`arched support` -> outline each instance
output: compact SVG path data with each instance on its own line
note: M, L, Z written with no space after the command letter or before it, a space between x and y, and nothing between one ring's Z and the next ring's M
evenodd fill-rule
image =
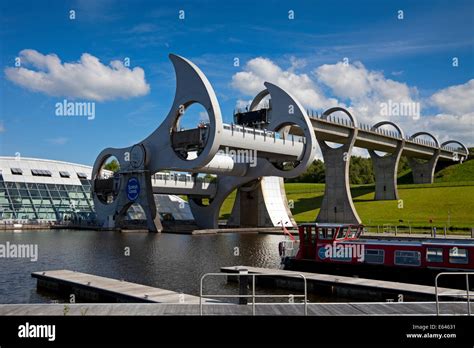
M356 139L358 130L356 121L352 115L346 110L342 108L332 108L323 113L322 117L326 119L332 112L341 111L347 114L354 126L351 130L349 137L348 142L337 148L332 148L326 144L323 140L317 139L321 149L325 165L325 192L320 211L316 219L317 222L324 223L361 223L361 220L356 211L351 197L349 178L349 169L351 153Z
M150 232L162 232L162 226L157 212L153 194L150 171L145 169L145 165L147 161L147 155L145 149L142 145L134 145L133 147L121 149L115 149L111 148L103 150L96 160L92 172L92 194L98 222L100 226L105 228L120 229L124 227L123 222L128 209L133 203L139 203L145 212L147 227ZM104 163L111 156L116 157L119 162L120 167L120 171L113 176L108 182L99 177L100 171ZM104 202L98 194L104 185L111 185L111 189L114 193L115 199L111 202Z
M227 222L227 226L253 227L274 227L281 226L281 221L286 227L297 226L289 207L284 186L284 182L282 178L278 177L262 177L258 181L253 183L249 186L244 185L238 188L236 197L230 217Z
M137 203L141 206L146 217L146 226L149 232L161 232L163 229L161 221L157 212L156 204L153 195L151 184L151 177L149 171L138 174L136 173L130 173L123 175L123 181L126 186L129 180L138 180L140 187L140 192L138 198L133 201L122 195L117 199L121 200L117 204L117 209L115 212L115 228L121 228L125 227L124 220L128 210L132 204Z
M410 139L414 139L421 135L426 135L432 138L436 144L436 148L435 152L431 158L425 162L421 162L414 158L408 158L408 162L411 169L412 169L413 181L414 184L429 184L433 183L434 179L434 174L435 170L441 151L439 142L436 137L430 133L426 132L418 132L411 136Z
M199 199L195 199L190 196L189 202L190 208L196 223L199 228L206 229L218 229L218 221L220 210L224 201L233 190L251 180L257 179L256 178L242 177L220 176L217 180L216 184L217 186L216 195L210 200L209 205L202 205Z
M464 151L464 153L456 152L453 153L453 161L458 161L462 163L465 160L469 157L469 151L467 147L463 144L460 142L456 140L450 140L445 142L444 142L439 146L442 148L449 144L456 144L460 146Z
M398 165L405 143L404 134L400 127L392 122L388 121L383 121L374 125L370 130L375 130L381 126L386 125L391 125L397 130L400 135L400 139L394 152L385 156L380 156L373 150L368 150L371 157L375 176L375 200L398 200L399 198L397 187L397 175Z

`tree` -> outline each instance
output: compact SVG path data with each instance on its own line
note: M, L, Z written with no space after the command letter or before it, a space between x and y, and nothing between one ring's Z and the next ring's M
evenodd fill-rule
M325 179L325 166L323 161L317 159L312 163L304 173L299 176L295 178L287 179L286 182L291 182L320 183L324 183Z
M120 166L117 160L115 159L112 160L104 165L104 169L109 170L115 173L115 172L119 171L120 167Z

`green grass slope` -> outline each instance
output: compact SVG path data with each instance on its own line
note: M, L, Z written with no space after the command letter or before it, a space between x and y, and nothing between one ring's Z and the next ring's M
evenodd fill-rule
M437 173L433 184L411 184L411 172L401 173L398 185L401 204L397 201L374 201L374 185L364 185L352 186L351 191L356 209L363 222L368 225L399 224L399 220L403 220L403 224L410 224L414 226L430 226L429 219L433 220L433 224L440 227L445 225L457 228L474 227L474 159L461 164L456 164L445 168ZM285 183L287 197L293 207L292 211L297 222L314 221L319 211L324 193L325 184L313 183ZM225 201L221 210L221 218L225 219L229 217L235 198L235 191Z
M455 164L445 168L435 174L435 182L451 182L470 181L474 181L474 160L470 160L461 164Z
M454 164L447 167L437 172L434 179L435 183L442 182L459 182L474 181L474 160L470 160L465 162L461 164ZM409 184L413 183L412 174L411 169L409 169L400 173L397 180L398 184Z
M399 224L399 220L403 220L403 224L410 224L414 226L429 226L429 220L433 219L434 225L441 227L447 225L455 228L474 227L474 182L466 182L455 185L449 185L445 183L439 183L431 185L400 185L399 190L402 205L397 201L374 201L374 186L358 186L352 187L351 191L356 209L363 222L368 225ZM319 211L324 193L324 184L285 183L287 197L293 206L292 211L297 222L314 221ZM235 192L226 199L221 210L221 218L227 218L231 211L235 197Z

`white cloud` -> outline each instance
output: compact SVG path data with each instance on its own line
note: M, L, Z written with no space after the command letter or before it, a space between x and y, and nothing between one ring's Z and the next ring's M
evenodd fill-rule
M248 106L249 108L252 101L251 99L248 100L238 99L236 103L236 109L241 110L245 110Z
M355 99L359 99L368 95L370 91L369 74L365 68L359 63L346 65L341 62L334 64L326 64L317 68L314 72L319 81L331 88L335 96L342 98Z
M146 81L143 69L136 67L132 69L125 67L121 61L111 61L108 66L101 63L98 58L87 53L83 54L78 62L62 63L58 56L54 54L44 55L32 49L25 49L20 52L20 56L22 67L16 68L6 68L5 73L8 79L20 86L36 92L41 92L53 96L63 96L73 99L87 99L97 101L111 100L120 98L124 99L146 95L150 89ZM36 70L26 68L30 66Z
M199 112L199 121L202 122L209 122L209 116L207 112L203 111Z
M350 99L352 107L365 109L366 107L373 114L373 106L380 110L380 103L390 100L393 102L413 102L417 93L416 89L408 87L405 83L401 83L387 78L380 72L367 70L363 64L359 62L346 65L341 62L330 65L326 64L315 69L314 73L319 82L329 87L335 96L344 99Z
M441 90L435 93L431 97L431 102L435 105L442 111L447 113L451 113L455 115L462 115L470 112L474 112L474 78L464 84L452 86Z
M263 57L259 57L248 61L244 68L244 71L236 73L232 78L232 86L244 94L250 96L254 96L259 92L264 89L264 82L270 82L279 86L288 91L307 107L317 109L324 109L338 104L336 99L328 98L327 99L307 74L298 74L294 72L295 67L300 67L305 63L293 59L293 63L289 70L283 70L271 60Z
M462 142L469 147L474 145L474 112L473 112L462 115L457 115L442 113L432 116L422 117L422 125L417 125L418 129L428 130L434 134L438 139L440 143L450 140L457 140Z

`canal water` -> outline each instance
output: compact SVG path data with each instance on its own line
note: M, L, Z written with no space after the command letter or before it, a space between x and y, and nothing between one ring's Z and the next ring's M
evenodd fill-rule
M84 230L38 230L17 232L8 231L0 233L0 244L38 244L38 260L33 263L30 259L8 258L0 258L0 303L43 303L59 300L54 295L36 292L36 280L31 277L31 272L64 269L78 271L162 288L199 296L199 284L202 274L210 272L219 272L222 266L244 265L271 268L279 268L278 244L284 236L249 233L234 233L211 235L195 235L109 232ZM205 293L238 293L236 284L227 284L224 277L208 279L205 283ZM274 290L270 293L282 293Z

